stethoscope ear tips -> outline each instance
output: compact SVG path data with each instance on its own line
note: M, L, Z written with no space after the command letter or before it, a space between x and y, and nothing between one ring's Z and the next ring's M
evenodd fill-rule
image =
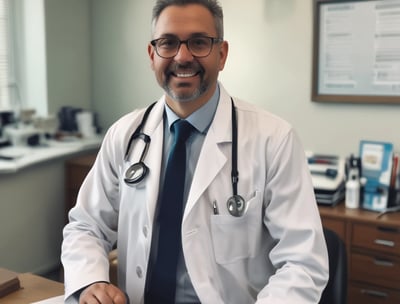
M138 162L130 166L126 172L125 175L124 181L129 184L136 184L143 180L146 175L147 175L148 171L148 167L142 162Z
M235 217L240 217L244 214L245 210L245 202L243 198L239 195L234 195L230 197L227 202L227 208L230 214Z

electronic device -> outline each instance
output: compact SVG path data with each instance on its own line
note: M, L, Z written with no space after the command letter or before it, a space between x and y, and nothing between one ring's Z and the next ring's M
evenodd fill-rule
M332 155L320 155L309 153L308 154L307 158L317 203L323 205L335 205L344 200L345 192L345 160L340 157Z

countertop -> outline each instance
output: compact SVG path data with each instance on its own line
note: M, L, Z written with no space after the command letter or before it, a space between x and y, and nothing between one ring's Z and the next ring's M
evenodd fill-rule
M49 140L43 145L31 147L29 146L13 146L0 148L0 174L13 173L18 171L26 167L53 159L98 148L100 145L103 137L99 135L91 138L85 138L73 139L66 141Z

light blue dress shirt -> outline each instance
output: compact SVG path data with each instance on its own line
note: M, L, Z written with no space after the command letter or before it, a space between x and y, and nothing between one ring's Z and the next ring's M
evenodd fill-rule
M187 161L184 192L184 205L186 203L196 166L205 137L213 119L217 108L220 92L218 85L217 88L212 97L206 104L185 119L196 129L191 135L187 141L186 148ZM187 304L192 303L200 303L192 284L189 276L186 267L182 252L178 261L177 278L176 303L183 303ZM176 120L181 119L165 104L164 129L164 139L162 167L162 176L161 185L163 184L168 156L173 140L173 135L170 131L170 127Z

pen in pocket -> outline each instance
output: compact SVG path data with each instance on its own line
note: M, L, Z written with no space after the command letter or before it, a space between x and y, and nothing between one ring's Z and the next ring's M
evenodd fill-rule
M213 202L213 206L212 204L213 208L213 213L214 215L218 215L219 213L217 202L215 199Z

